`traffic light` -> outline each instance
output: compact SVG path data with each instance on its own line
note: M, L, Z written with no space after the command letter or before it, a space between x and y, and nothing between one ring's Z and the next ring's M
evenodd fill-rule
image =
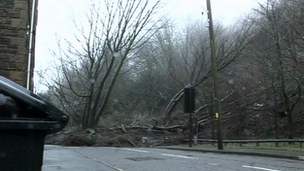
M184 113L193 113L193 112L195 109L195 89L193 88L184 88Z

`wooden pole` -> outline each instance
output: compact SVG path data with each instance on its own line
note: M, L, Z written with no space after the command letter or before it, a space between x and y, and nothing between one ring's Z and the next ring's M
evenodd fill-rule
M220 105L219 88L218 83L217 64L216 54L215 45L215 41L213 27L212 12L211 8L211 4L210 0L207 0L208 19L209 23L210 44L211 50L212 68L213 77L214 83L214 92L215 110L215 116L217 123L217 128L218 144L218 148L219 150L223 150L223 145L222 130L220 112Z

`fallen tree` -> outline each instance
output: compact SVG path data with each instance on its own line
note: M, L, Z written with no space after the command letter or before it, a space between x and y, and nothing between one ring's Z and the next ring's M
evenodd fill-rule
M222 53L218 55L217 66L218 64L218 71L222 71L239 57L250 43L256 39L256 38L252 32L252 27L253 27L252 23L244 23L242 28L233 31L233 33L227 33L227 36L224 36L223 40L224 41L219 44L221 44L220 49L219 49ZM163 117L165 121L165 125L168 125L170 121L171 115L173 111L179 102L180 102L184 95L184 88L194 88L202 84L208 79L211 77L211 69L208 69L204 74L200 73L197 73L197 75L193 81L194 82L187 85L173 96L166 108L163 114ZM206 54L202 52L203 53L198 55L200 56L204 56Z

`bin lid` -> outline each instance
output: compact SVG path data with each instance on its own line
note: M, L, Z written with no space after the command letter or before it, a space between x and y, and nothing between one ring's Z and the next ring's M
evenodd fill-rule
M2 93L18 101L22 102L27 106L29 106L39 111L39 116L36 117L39 118L48 118L59 123L56 128L52 131L56 132L64 128L68 121L68 116L63 112L54 106L46 100L30 91L16 83L4 77L0 76L0 93Z
M10 80L4 77L0 76L0 92L5 94L13 98L21 101L26 103L26 104L42 111L45 111L46 107L46 104L40 99L38 99L31 95L35 93L33 93L25 88Z
M53 130L58 124L56 121L38 120L33 120L19 119L17 120L0 120L0 130L35 130L46 131L48 132Z

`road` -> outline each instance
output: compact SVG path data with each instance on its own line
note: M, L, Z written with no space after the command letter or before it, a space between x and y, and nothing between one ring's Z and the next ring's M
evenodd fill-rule
M199 171L197 170L204 171L304 171L304 162L295 160L281 159L263 157L245 156L220 154L206 153L191 152L171 150L147 148L122 148L100 147L71 147L45 146L44 165L42 171L124 171Z

